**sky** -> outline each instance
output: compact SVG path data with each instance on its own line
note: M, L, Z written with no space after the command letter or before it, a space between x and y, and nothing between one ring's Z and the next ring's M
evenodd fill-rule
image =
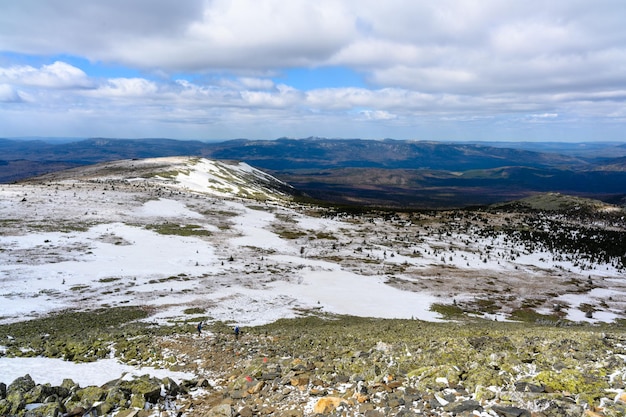
M626 122L626 3L621 0L384 0L184 0L114 0L85 2L81 0L0 1L0 137L161 137L210 140L239 138L270 139L279 137L386 138L424 140L585 141L623 141Z

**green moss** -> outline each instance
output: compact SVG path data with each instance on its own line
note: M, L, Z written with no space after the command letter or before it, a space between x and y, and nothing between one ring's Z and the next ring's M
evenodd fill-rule
M526 322L556 322L562 319L558 315L554 314L547 315L536 312L533 308L523 308L512 311L509 316L509 319L514 320Z
M610 388L607 381L596 373L592 371L584 371L577 369L563 369L560 371L547 370L538 373L532 380L543 385L551 390L559 392L565 392L577 395L579 402L594 404L602 397L606 395L606 390Z
M197 308L191 308L183 310L183 313L189 315L203 314L205 311L205 309L196 307Z
M452 319L461 317L465 316L465 312L457 305L435 303L431 305L430 310L440 314L443 319Z
M176 171L178 170L171 170L169 171L162 171L145 174L141 177L146 178L150 178L159 177L167 179L176 179L180 173L181 174L189 175L190 171L188 170Z
M308 233L299 230L291 229L282 229L275 232L282 238L285 239L291 239L291 240L300 238L308 235L306 234Z
M156 232L163 235L190 236L210 236L211 234L209 231L203 228L199 225L183 225L168 223L164 223L166 224L150 225L146 226L147 228Z
M103 278L99 279L99 282L104 283L108 283L117 281L121 279L122 278L116 277L111 277L107 278Z
M327 232L318 232L314 235L318 239L333 240L337 240L337 238L334 234Z

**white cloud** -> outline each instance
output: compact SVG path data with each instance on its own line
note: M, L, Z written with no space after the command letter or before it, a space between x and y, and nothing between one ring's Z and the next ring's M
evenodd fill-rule
M18 102L22 101L21 97L15 89L11 85L5 84L0 84L0 102L8 102L6 103L14 102Z
M417 90L451 93L510 91L543 90L554 83L574 87L588 84L589 79L614 83L626 64L626 28L623 24L626 5L616 1L596 2L556 0L548 3L537 0L506 2L495 0L387 1L309 0L191 0L175 4L168 0L156 0L92 2L77 8L72 0L56 0L43 5L26 2L4 5L0 18L0 42L5 50L25 53L78 55L96 61L128 65L146 70L172 72L207 72L229 70L248 76L292 66L346 65L362 70L377 87L398 86Z
M386 111L378 110L364 110L360 112L360 114L365 120L392 120L397 118L397 116Z
M58 61L48 65L44 65L38 69L31 66L14 66L6 68L0 68L0 81L8 82L19 85L31 86L49 88L88 88L92 86L92 82L88 78L84 71L69 64Z
M133 98L140 98L155 97L158 91L158 87L156 83L142 78L117 78L113 79L110 79L103 85L89 93L95 97L106 97Z
M76 56L90 61L92 66L129 67L134 77L94 77L66 61L38 67L19 64L19 57L0 55L0 99L3 111L24 106L21 111L97 114L116 120L125 119L132 105L134 120L148 123L165 120L171 125L211 126L233 124L254 136L255 128L262 126L277 130L277 136L296 136L301 127L349 129L340 120L358 115L392 129L402 121L417 127L426 119L451 122L499 120L545 120L556 126L571 116L583 121L622 115L626 96L626 3L615 1L556 0L552 1L450 0L429 1L423 0L316 0L188 0L176 3L169 0L114 0L76 4L75 0L56 0L48 2L7 2L0 7L0 43L4 51L32 56ZM290 80L280 84L270 78L297 66L314 76L316 67L348 67L363 77L361 87L307 88ZM539 119L542 114L556 114L560 117Z

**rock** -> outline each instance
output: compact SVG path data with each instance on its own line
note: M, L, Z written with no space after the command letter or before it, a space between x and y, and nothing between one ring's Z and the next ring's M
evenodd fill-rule
M322 388L323 389L317 388L313 388L309 391L309 395L314 396L324 396L327 394L327 390Z
M265 382L264 381L260 381L258 382L247 390L248 393L252 395L258 394L264 388L265 384Z
M331 412L337 408L344 400L339 397L324 397L319 399L316 403L314 407L313 412L317 414L326 414Z
M495 405L490 408L499 416L502 417L531 417L530 411L523 409L515 407L509 406L501 406Z
M444 410L450 412L454 415L460 414L466 412L472 412L476 410L481 411L482 409L481 404L474 400L466 400L459 402L451 403L444 407Z
M235 391L231 391L229 395L230 397L231 398L235 400L240 400L244 398L245 396L245 392L241 390L233 390Z
M295 376L291 377L290 381L291 385L296 387L303 388L307 386L309 382L309 378L310 379L308 374L302 374Z
M115 417L137 417L140 411L141 410L135 409L131 409L133 410L125 410L121 411L116 414L115 413Z
M303 417L304 413L300 410L285 410L287 411L283 411L278 414L277 417Z
M212 408L207 412L201 416L199 417L233 417L234 414L232 409L230 405L228 404L222 404Z
M475 399L480 402L481 401L487 401L492 400L497 397L496 396L496 392L488 387L485 387L481 385L477 385L475 389L474 396Z
M281 374L278 372L265 372L267 373L262 373L261 378L263 380L267 381L276 379L281 377Z
M205 388L210 387L210 384L208 380L204 378L202 378L196 381L184 381L182 384L183 387L188 388L194 387L199 388Z
M45 402L45 399L52 394L52 388L48 385L36 385L36 386L24 394L24 400L26 404L39 403Z
M542 386L526 382L516 382L515 385L515 390L519 392L541 393L545 392L545 388Z
M162 381L163 387L168 394L174 396L176 396L184 391L183 390L172 378L166 377L162 379Z
M33 389L36 385L30 375L26 374L24 377L20 377L16 379L8 386L6 391L8 396L13 392L20 392L24 394Z
M63 408L60 404L56 403L51 403L47 404L44 404L39 407L33 409L28 411L24 415L24 417L54 417L63 415Z
M131 381L122 381L120 384L120 388L130 391L132 393L130 406L142 409L145 407L145 403L148 402L155 405L161 397L161 381L155 378L152 378L147 375L145 375Z
M11 411L12 405L8 400L4 399L0 399L0 415L5 416L5 415L9 415L10 411Z
M87 411L86 407L80 406L79 406L74 408L64 415L64 417L82 417Z
M1 400L7 402L7 406L5 408L9 411L4 414L6 415L11 415L16 414L25 407L26 403L24 399L30 385L27 380L23 380L17 381L17 385L15 382L7 388L7 395L5 400Z
M356 393L354 397L356 399L357 403L361 404L366 402L369 400L369 396L365 394L360 393Z
M89 386L78 391L77 394L79 398L82 405L87 408L91 407L95 403L105 399L107 395L106 391L99 387L93 386Z
M238 415L241 417L252 417L254 414L254 412L251 407L247 406L246 406L239 410Z
M5 399L6 397L6 395L7 387L5 383L1 383L0 381L0 400Z

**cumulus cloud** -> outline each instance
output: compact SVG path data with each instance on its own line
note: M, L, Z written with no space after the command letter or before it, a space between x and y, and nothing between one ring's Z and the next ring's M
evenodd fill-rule
M48 88L87 88L92 86L92 82L88 78L85 72L78 68L63 62L58 61L48 65L44 65L40 68L35 68L31 66L14 66L6 68L0 68L0 81L9 82L19 85L32 86Z
M55 0L44 5L27 2L4 5L0 20L0 43L8 50L24 53L49 54L65 53L150 70L205 72L226 69L246 74L297 66L345 65L367 71L371 81L381 87L398 86L426 91L464 92L491 86L492 90L522 91L528 88L542 89L560 75L564 84L581 84L593 72L595 78L613 76L615 65L607 65L603 57L609 53L621 70L626 63L625 52L626 30L619 16L626 16L626 5L613 1L596 3L570 0L510 2L494 0L429 1L395 0L386 1L364 0L357 3L347 0L290 0L192 0L176 3L166 0L93 2L76 8L74 0Z
M159 90L155 82L140 78L115 78L107 81L106 83L90 93L92 96L103 97L132 98L141 98L154 97Z
M541 121L558 124L566 120L591 118L622 119L626 97L626 3L615 0L592 2L581 0L528 1L474 0L359 0L187 0L179 3L168 0L114 0L76 4L76 0L55 0L46 2L4 2L0 16L0 43L4 51L17 55L78 57L93 64L131 68L133 76L94 76L70 59L38 66L27 60L14 64L0 52L0 100L5 107L28 102L36 111L57 108L124 119L132 106L134 120L167 121L168 125L226 126L229 122L253 132L258 125L287 129L276 136L295 135L298 124L316 129L346 120L378 122L383 127L408 126L402 135L427 122L437 123ZM364 79L362 84L316 88L293 84L276 76L292 68L306 68L314 76L316 69L330 67L347 68Z

